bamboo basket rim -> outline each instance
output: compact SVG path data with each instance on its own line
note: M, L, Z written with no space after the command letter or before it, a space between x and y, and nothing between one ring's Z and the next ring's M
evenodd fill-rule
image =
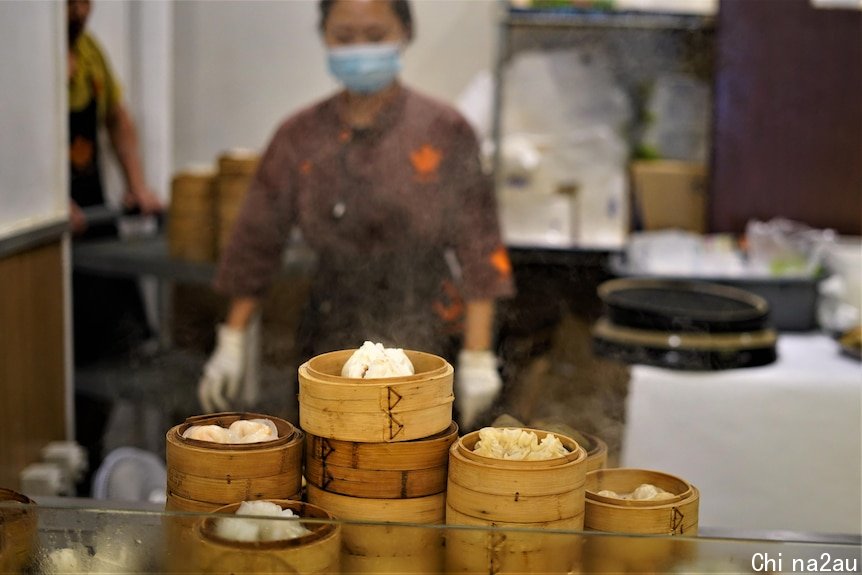
M0 487L0 503L17 503L25 505L36 505L36 502L27 496L21 493L8 488ZM9 508L13 508L11 505Z
M167 440L177 442L192 450L201 451L263 451L267 449L280 447L290 443L297 437L302 438L302 434L293 424L279 417L249 412L219 412L219 413L191 416L182 423L174 426L167 432ZM228 427L231 423L244 419L269 419L275 424L280 436L274 439L255 443L228 443L224 444L186 438L182 434L190 427L196 425L217 425L225 427L220 421L229 420ZM286 431L283 435L282 430Z
M592 503L598 504L609 507L624 507L643 509L657 509L675 505L687 501L699 493L691 483L675 475L661 471L641 468L606 468L592 471L587 473L585 479L585 499ZM658 475L668 480L684 485L685 489L679 493L675 493L674 497L661 500L636 500L624 499L601 496L595 491L591 491L589 487L591 482L597 482L602 475L636 474L643 473ZM645 481L641 481L632 487L633 490Z
M228 504L224 502L213 503L189 498L179 495L168 488L166 495L166 508L169 501L173 501L175 505L178 504L184 509L174 509L170 512L191 513L210 513L219 508ZM287 498L289 500L301 501L301 490Z
M426 352L404 349L403 351L415 366L414 358L440 364L435 369L419 371L411 375L383 378L353 378L341 376L340 371L336 374L320 369L320 364L333 359L339 359L343 356L345 360L338 362L341 367L357 349L338 350L324 353L314 357L302 364L299 368L301 375L307 373L313 376L318 382L341 386L351 386L359 384L380 387L389 386L396 384L421 382L430 378L445 377L455 372L451 364L442 357Z
M616 502L621 501L625 502L627 500L613 500L614 503L585 498L585 510L587 505L618 510L629 508L628 509L640 511L664 511L670 508L679 507L699 500L700 491L692 485L692 490L685 498L678 500L673 500L669 499L658 501L644 501L648 505L634 506L629 506L616 504Z
M198 532L204 540L217 545L234 549L247 550L285 550L304 547L317 542L324 540L338 532L340 526L330 512L317 505L297 500L281 499L263 499L255 501L273 502L283 509L288 508L297 513L297 507L303 510L309 509L322 516L299 516L298 523L303 518L307 519L322 520L318 523L313 523L312 533L289 539L257 542L239 541L222 538L215 533L215 521L221 518L213 517L204 518L198 525ZM234 502L213 510L211 514L233 515L242 502ZM248 515L242 515L241 517L251 519L270 519L278 521L288 519Z
M5 523L9 525L20 523L26 524L34 520L36 511L34 509L37 505L36 501L23 494L8 488L0 488L0 527ZM3 538L2 530L0 530L0 550L3 550Z
M549 434L555 435L569 452L568 454L544 460L510 460L484 456L472 451L479 438L479 430L471 432L459 438L452 446L451 451L474 463L483 466L528 471L541 471L560 466L585 461L587 457L586 451L573 438L557 433L525 427L504 427L495 429L518 429L535 433L540 440Z

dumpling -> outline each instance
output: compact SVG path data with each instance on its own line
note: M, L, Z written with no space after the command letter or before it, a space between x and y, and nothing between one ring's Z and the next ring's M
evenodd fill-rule
M549 433L540 441L534 432L516 428L503 428L485 427L479 431L479 440L474 447L473 451L481 456L510 460L544 460L564 456L570 452L554 434Z
M231 435L231 443L253 443L272 440L277 438L277 431L271 426L261 422L264 420L237 420L231 424L228 430Z
M342 377L359 378L383 378L410 375L415 373L414 366L401 348L386 348L380 343L365 341L362 346L353 353L344 365L341 373Z
M219 519L216 528L216 533L222 538L240 541L273 541L297 538L312 533L298 521L258 520L240 517ZM236 511L236 515L256 516L269 518L292 517L297 517L291 509L283 509L275 503L264 501L243 501Z
M202 426L190 426L183 434L184 438L217 443L232 443L230 432L226 429L217 425L204 425Z
M268 441L278 438L278 431L275 423L267 419L254 419L250 420L238 420L232 423L229 428L213 425L191 426L182 434L184 438L217 443L231 444L254 443Z
M630 495L630 499L635 500L660 500L672 498L673 494L663 490L652 484L640 484Z
M596 493L600 496L626 500L645 501L658 501L673 498L675 495L651 484L641 484L630 493L619 493L609 490L603 490Z

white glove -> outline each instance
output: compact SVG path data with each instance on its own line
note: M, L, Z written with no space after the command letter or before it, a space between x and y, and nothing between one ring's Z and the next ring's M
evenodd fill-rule
M259 316L256 316L245 330L237 330L223 324L218 327L216 349L205 366L203 375L198 385L198 398L204 412L225 411L230 410L230 405L235 402L242 389L242 402L250 406L257 398L260 353L259 348L259 337L260 325Z
M478 415L490 407L499 393L502 386L501 378L497 369L497 359L491 351L478 351L462 350L458 357L458 367L455 374L455 400L460 416L460 422L462 429L469 429Z

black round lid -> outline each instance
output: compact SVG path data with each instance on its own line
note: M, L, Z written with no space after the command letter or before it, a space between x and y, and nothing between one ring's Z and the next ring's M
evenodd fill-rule
M608 281L599 286L599 294L605 304L608 317L613 323L622 326L679 332L745 332L763 329L767 325L769 306L765 299L746 290L705 282L649 279L645 278L628 278Z

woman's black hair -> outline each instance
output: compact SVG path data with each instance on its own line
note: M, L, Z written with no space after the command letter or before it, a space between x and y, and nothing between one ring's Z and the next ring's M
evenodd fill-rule
M411 6L409 0L390 0L390 4L396 16L399 20L407 33L408 40L412 40L414 36L414 30ZM323 32L330 12L337 0L319 0L319 13L320 17L319 24L319 29Z

